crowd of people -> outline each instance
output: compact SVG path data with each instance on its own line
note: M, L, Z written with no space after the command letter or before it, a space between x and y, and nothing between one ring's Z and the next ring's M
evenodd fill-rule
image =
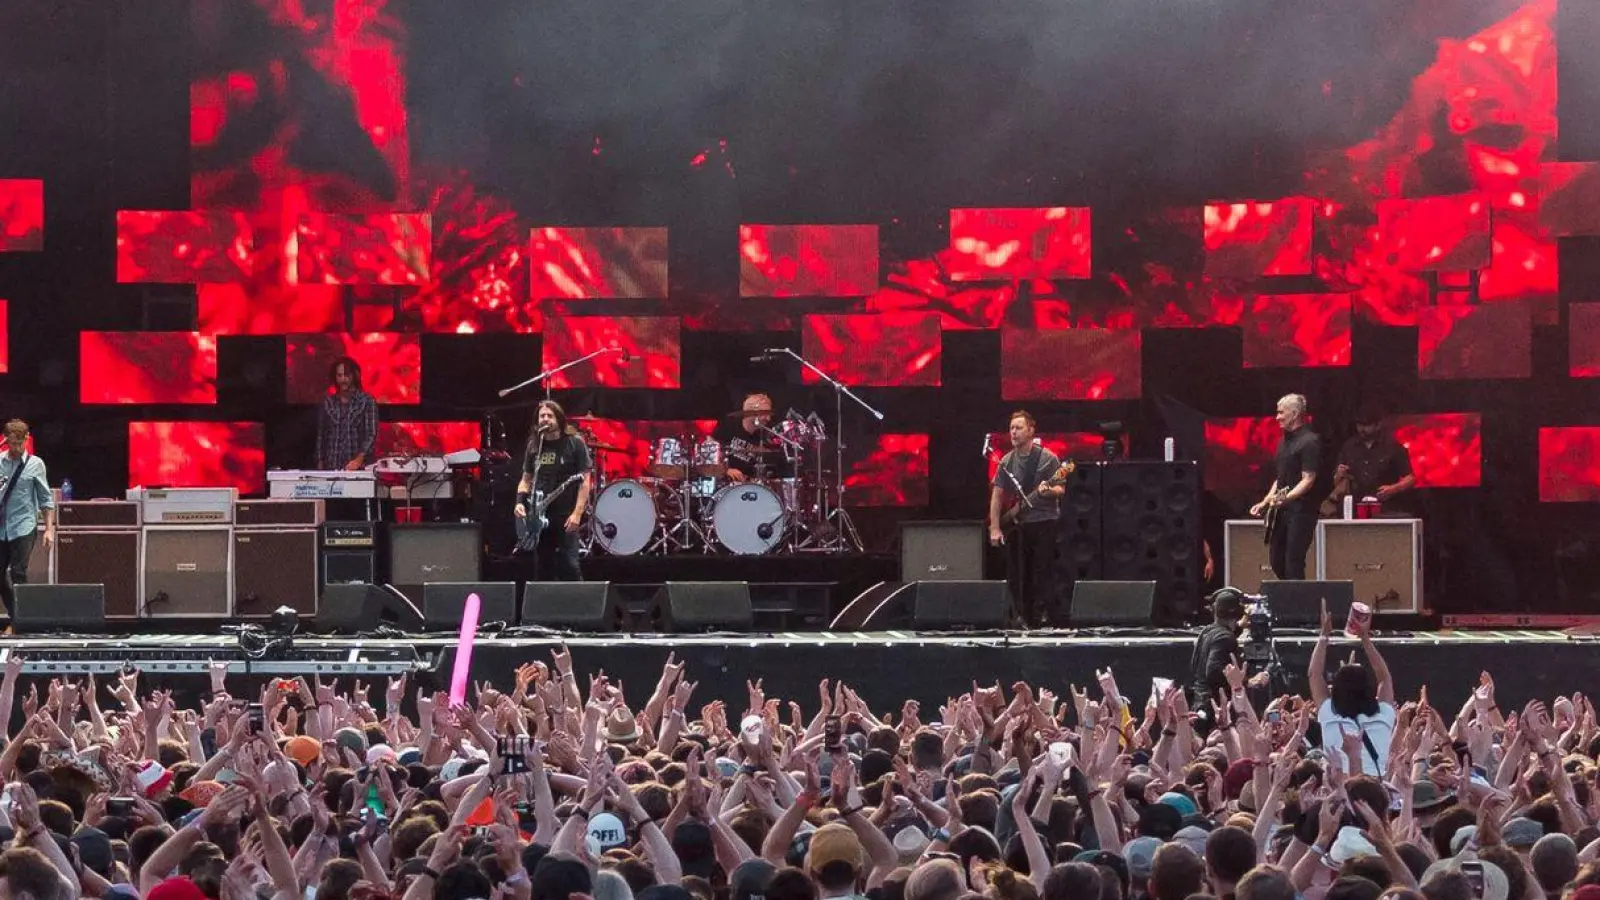
M1370 637L1330 674L1327 618L1310 667L1310 696L1261 697L1235 662L1215 686L1152 685L1148 701L1105 669L1076 685L978 685L929 712L912 700L895 710L872 709L849 685L821 680L815 700L767 697L756 679L742 698L698 698L692 673L670 656L650 694L631 696L601 673L580 682L566 649L517 669L514 684L479 684L462 703L391 679L379 698L365 684L277 679L250 693L231 693L224 666L211 671L209 693L188 709L129 670L109 683L88 678L27 681L15 656L0 683L0 721L21 721L0 754L0 896L8 898L213 898L621 900L1182 900L1189 898L1395 900L1595 900L1600 897L1600 794L1596 710L1581 694L1502 711L1487 673L1459 711L1431 707L1425 686L1404 703Z

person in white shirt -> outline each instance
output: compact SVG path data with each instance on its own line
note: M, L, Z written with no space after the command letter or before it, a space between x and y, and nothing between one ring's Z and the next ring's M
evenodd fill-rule
M1326 656L1332 629L1331 618L1323 602L1320 637L1313 651L1308 668L1308 681L1322 736L1323 750L1329 759L1339 761L1347 775L1365 774L1384 779L1397 716L1392 679L1387 665L1373 643L1369 626L1359 634L1367 664L1351 662L1340 667L1330 682L1326 680ZM1347 760L1344 750L1346 736L1358 738L1361 747L1360 760Z

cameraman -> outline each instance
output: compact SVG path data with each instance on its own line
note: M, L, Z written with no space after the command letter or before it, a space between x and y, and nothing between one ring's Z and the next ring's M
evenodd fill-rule
M1227 683L1224 670L1239 654L1238 630L1244 611L1244 594L1235 587L1223 587L1207 598L1212 607L1213 622L1201 630L1191 656L1191 677L1186 693L1190 708L1199 713L1208 723L1211 716L1211 701L1225 699Z

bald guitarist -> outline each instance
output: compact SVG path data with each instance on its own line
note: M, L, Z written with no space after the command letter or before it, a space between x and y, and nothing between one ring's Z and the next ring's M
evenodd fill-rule
M1065 493L1065 487L1056 477L1063 464L1053 452L1035 443L1036 421L1028 411L1018 410L1009 417L1009 436L1012 449L1002 458L992 482L989 506L989 543L1007 547L1007 580L1012 594L1015 620L1024 628L1045 626L1051 610L1049 590L1055 556L1060 497Z

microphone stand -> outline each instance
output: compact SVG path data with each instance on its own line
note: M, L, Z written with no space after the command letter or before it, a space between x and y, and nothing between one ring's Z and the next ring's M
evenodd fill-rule
M552 376L596 357L609 353L621 353L626 354L626 349L619 347L606 347L554 368L543 371L532 377L510 387L502 389L498 392L498 396L503 397L537 383L545 382ZM550 397L551 389L547 382L545 390L546 400Z
M822 521L834 523L835 533L831 538L823 538L818 545L818 549L841 553L853 550L860 553L864 546L846 509L844 500L843 437L842 400L847 397L881 422L885 415L867 403L834 377L789 348L771 348L765 353L791 357L831 386L835 392L836 412L835 506L825 512ZM822 463L819 456L819 470Z

